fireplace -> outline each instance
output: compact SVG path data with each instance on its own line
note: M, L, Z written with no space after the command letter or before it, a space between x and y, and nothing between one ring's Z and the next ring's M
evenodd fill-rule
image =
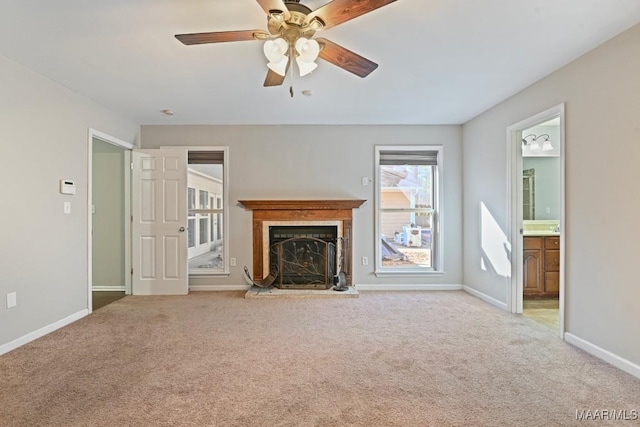
M329 289L333 284L334 276L342 270L345 274L348 286L352 284L352 209L359 207L366 200L259 200L238 201L247 208L253 210L253 275L255 280L261 280L271 272L277 272L275 286L286 289Z
M338 273L337 268L341 268L338 262L338 254L336 250L338 241L338 226L314 225L285 225L269 226L269 272L277 272L275 285L280 288L288 289L326 289L332 286L334 276Z

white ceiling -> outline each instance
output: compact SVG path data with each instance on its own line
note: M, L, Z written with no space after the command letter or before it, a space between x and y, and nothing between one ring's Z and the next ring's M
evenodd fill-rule
M289 79L281 87L263 88L267 68L260 41L184 46L173 37L179 33L256 29L266 29L266 15L255 0L1 0L0 5L0 53L65 86L142 124L458 124L463 123L640 21L640 0L401 0L318 34L381 65L364 80L321 60L313 75L294 79L295 98L288 96ZM328 1L324 0L302 1L314 10ZM163 108L176 111L171 118L160 113ZM313 96L302 96L301 90L312 90Z

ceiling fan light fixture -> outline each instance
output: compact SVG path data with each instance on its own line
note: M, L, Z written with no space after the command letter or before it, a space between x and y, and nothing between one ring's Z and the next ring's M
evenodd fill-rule
M266 57L271 63L277 63L281 62L288 51L289 47L287 41L282 38L280 38L273 40L267 40L264 45L263 50Z
M315 70L318 66L315 62L308 62L301 60L301 57L297 57L296 62L298 66L299 72L301 77L305 76Z
M289 57L284 55L280 62L269 62L267 65L269 69L281 76L285 76L286 74L287 69L289 61Z
M295 44L295 48L299 55L297 58L304 62L313 63L318 57L320 50L319 43L315 40L302 37L297 39Z

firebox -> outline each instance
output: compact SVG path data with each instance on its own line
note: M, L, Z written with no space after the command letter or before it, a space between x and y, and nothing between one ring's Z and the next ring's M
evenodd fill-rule
M335 239L328 242L335 245L335 257L329 254L329 269L334 262L333 272L344 272L347 285L352 285L352 257L353 253L352 234L352 210L361 206L366 200L354 199L325 199L321 200L242 200L238 201L246 208L252 210L253 270L253 279L259 281L269 276L272 271L271 259L270 228L276 226L330 226L336 229ZM296 244L296 252L302 247L308 253L316 251L315 240L311 240L308 247L301 242ZM325 276L329 285L311 285L321 287L330 287L332 279L331 269ZM317 253L325 253L319 242ZM326 240L321 237L303 237L301 238ZM295 237L283 236L285 240ZM326 249L327 253L332 250Z
M297 225L291 226L280 225L269 227L269 259L270 271L277 272L275 286L285 289L328 289L333 285L334 277L337 273L337 258L338 230L336 226L315 225Z

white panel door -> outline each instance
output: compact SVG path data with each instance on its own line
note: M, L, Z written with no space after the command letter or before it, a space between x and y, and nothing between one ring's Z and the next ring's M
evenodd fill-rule
M137 295L180 295L188 293L186 187L187 189L187 150L165 149L135 149L132 154L133 171L132 178L132 253L133 261L132 294Z

